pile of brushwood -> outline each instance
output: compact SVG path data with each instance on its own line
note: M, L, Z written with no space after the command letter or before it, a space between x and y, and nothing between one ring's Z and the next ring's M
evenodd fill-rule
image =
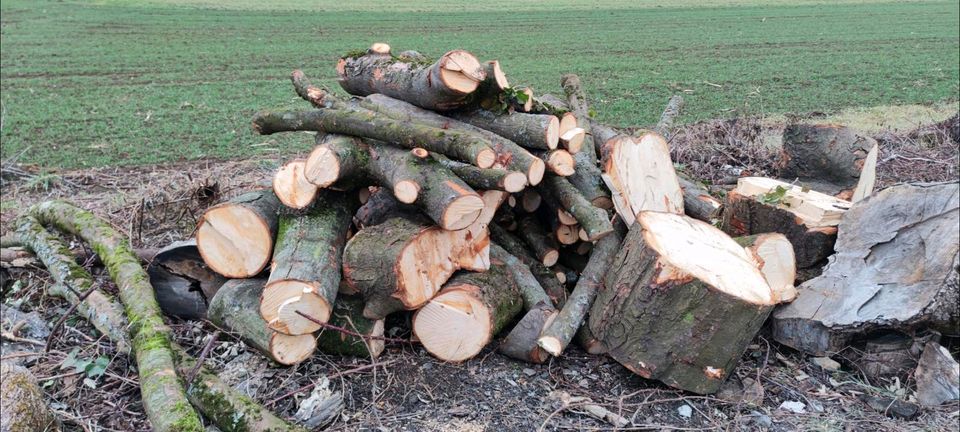
M206 319L233 333L277 363L290 366L322 352L377 358L385 349L384 320L391 312L412 311L412 340L438 359L457 363L474 357L500 334L499 353L525 362L543 363L575 342L590 354L606 354L642 377L697 394L716 393L759 330L769 322L776 341L818 356L835 351L859 334L886 329L935 329L957 335L958 183L899 185L874 194L877 142L837 125L790 125L784 133L780 178L741 177L722 203L697 182L675 172L667 140L683 99L672 97L657 127L628 132L594 121L579 77L567 74L560 79L565 96L537 95L529 88L512 87L497 61L482 62L464 50L451 51L434 61L412 50L395 54L383 43L343 56L336 66L340 86L352 96L341 97L314 85L298 70L291 75L294 89L313 109L255 114L252 127L258 134L315 131L317 144L307 158L289 161L276 171L271 188L251 191L206 210L190 243L172 245L155 256L148 277L123 237L89 214L64 203L41 203L20 220L18 235L67 289L56 289L100 330L136 357L146 412L155 430L200 430L192 405L225 430L281 430L292 427L228 387L176 346L161 314ZM43 225L78 235L90 243L117 282L124 309L98 292L64 247ZM932 341L929 379L944 389L934 402L950 399L954 386L938 381L956 362Z

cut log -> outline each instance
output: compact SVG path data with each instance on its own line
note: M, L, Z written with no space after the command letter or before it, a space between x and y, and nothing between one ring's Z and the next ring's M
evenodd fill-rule
M575 218L587 234L589 241L596 241L612 232L613 227L605 211L594 206L567 180L561 177L548 175L538 189L546 200L558 204ZM574 238L579 238L579 234L575 231Z
M369 155L366 149L366 145L358 138L332 134L318 134L317 141L318 145L310 154L306 160L304 170L304 176L307 181L320 188L335 187L339 189L351 189L361 186L368 178Z
M769 232L779 232L786 236L794 247L797 269L810 267L832 254L837 231L837 225L850 203L815 191L804 191L799 187L771 179L755 177L740 178L737 188L727 194L723 215L723 229L731 235L740 236Z
M546 267L554 266L559 258L559 252L557 246L552 237L543 230L538 222L532 217L525 217L519 220L518 231L518 235L522 238L538 261Z
M440 111L460 108L468 102L468 96L475 91L486 76L483 66L471 53L461 50L446 52L438 61L432 63L382 56L365 55L361 56L348 55L340 59L337 65L338 82L343 89L352 95L363 96L378 93L402 100L427 109Z
M504 90L510 87L506 76L502 70L498 61L493 60L484 63L482 66L484 70L485 77L479 84L476 90L470 95L470 99L474 101L472 105L478 105L483 108L492 110L497 109L501 109L505 101L501 101Z
M462 272L450 279L437 296L432 299L416 312L413 319L413 333L428 352L440 359L451 362L467 360L480 352L500 330L520 312L523 303L518 286L503 262L491 258L490 269L482 273Z
M451 230L463 229L474 223L483 207L483 203L478 194L451 171L432 158L420 159L391 146L369 141L371 176L379 180L382 186L391 186L395 197L402 203L413 203L444 229Z
M554 231L556 239L562 245L574 245L579 239L579 233L580 227L577 225L571 225L557 224Z
M244 194L207 210L201 218L196 233L197 247L205 263L216 272L228 278L245 278L257 275L269 262L272 255L274 238L277 228L277 215L280 203L272 190L260 190Z
M925 344L918 366L914 375L917 382L917 390L916 394L917 402L924 406L935 407L949 401L960 399L960 364L954 359L948 350L937 343L932 341Z
M711 223L720 217L722 206L721 202L709 194L706 188L696 182L678 174L678 180L682 190L683 196L684 212L686 215L705 222Z
M886 189L858 203L843 215L834 254L820 276L800 285L798 299L775 312L773 322L773 336L779 342L815 355L823 355L840 350L856 335L883 329L908 330L921 327L932 327L953 335L960 332L958 265L960 261L960 232L956 229L960 221L960 186L956 183L929 185L901 185Z
M861 170L860 176L852 196L851 201L853 203L860 201L872 194L876 183L876 171L878 160L879 146L875 145L870 150L864 160L863 166Z
M530 112L542 114L548 114L553 115L559 118L571 111L566 101L558 97L551 94L543 94L532 99L533 101Z
M482 168L489 168L494 164L497 155L491 148L487 140L475 135L451 130L444 130L416 123L403 122L371 112L355 110L319 109L311 111L272 112L260 112L253 117L253 127L256 132L263 135L291 131L311 131L358 136L393 143L409 149L421 147Z
M654 130L666 139L668 141L672 133L675 120L678 116L683 107L684 103L682 96L678 95L674 95L669 100Z
M368 50L368 54L372 54L389 55L391 54L391 48L389 44L377 42L372 44Z
M523 191L521 199L521 207L524 211L528 213L533 213L541 206L542 198L536 190L532 189L527 189Z
M583 322L595 300L599 287L613 260L620 248L622 237L617 233L611 230L610 234L599 240L586 267L580 276L574 289L555 320L544 329L538 340L538 345L548 353L558 357L572 340Z
M353 215L360 206L355 194L324 191L307 213L286 212L281 215L270 275L262 296L259 309L261 316L273 330L290 335L301 335L317 331L321 326L297 313L301 312L322 322L327 322L337 294L341 277L341 256Z
M397 217L402 217L427 223L427 219L423 216L422 212L414 206L401 203L387 189L379 188L372 193L365 204L359 209L354 217L356 224L360 229L371 226L378 225L390 219Z
M570 153L565 150L559 149L536 153L544 162L548 170L553 173L560 176L572 176L575 172L575 159Z
M285 206L296 209L303 209L310 205L317 195L318 187L312 183L309 182L305 176L306 164L306 160L298 159L287 163L280 167L275 174L273 180L272 185L274 193L277 197Z
M578 119L576 115L572 112L568 112L558 117L560 121L559 132L561 137L568 132L578 127Z
M131 250L128 239L118 233L107 223L91 213L61 201L47 201L31 207L28 213L45 225L55 226L59 230L76 235L88 243L101 259L119 289L119 294L130 322L128 328L136 361L144 409L153 429L159 432L176 431L203 431L199 416L190 408L181 382L176 375L170 347L172 336L170 328L164 324L161 311L156 301L148 276Z
M318 343L312 334L290 335L277 332L271 329L258 312L261 298L267 279L234 279L225 283L211 300L207 316L218 327L238 334L245 343L263 353L272 360L283 365L294 365L310 357L316 349Z
M575 126L562 133L560 137L560 145L570 153L575 154L581 151L585 137L585 133L584 129Z
M542 114L533 114L517 112L498 114L484 110L476 110L474 111L450 114L453 118L500 135L524 147L535 149L556 149L559 143L560 129L559 119L555 116Z
M646 378L659 380L673 387L701 394L714 393L734 370L735 365L772 310L777 301L749 253L725 234L709 224L680 215L656 212L641 212L605 276L604 283L590 314L590 330L608 348L610 356L632 371Z
M362 313L364 305L363 300L358 296L339 296L328 324L338 327L363 336L358 336L338 331L332 328L324 328L317 337L319 348L323 353L366 358L378 358L385 348L384 337L384 320L373 320L363 317Z
M182 319L206 319L207 302L227 280L206 266L197 248L195 238L184 241L175 242L159 250L152 258L147 266L147 271L158 302L165 315L178 317Z
M4 432L57 432L61 430L60 424L47 405L43 397L43 393L37 383L36 377L25 367L4 361L0 365L0 374L3 378L0 387L0 402L4 408L0 412L0 428Z
M551 325L558 315L558 311L551 305L547 303L540 303L530 308L504 339L498 349L500 353L515 359L541 365L551 357L536 343L544 329Z
M429 126L446 130L453 130L476 134L487 140L497 155L493 167L522 172L526 175L530 184L535 185L540 182L545 171L545 165L541 160L522 147L512 141L486 130L441 115L383 95L375 94L364 98L361 102L361 106L397 120L421 123Z
M489 242L474 241L468 230L456 231L447 231L437 227L402 218L394 218L380 224L362 229L350 239L344 250L343 263L344 278L349 285L361 293L366 303L363 315L370 319L383 319L387 314L401 310L415 310L432 298L455 271L462 268L481 270L489 265Z
M483 190L494 189L513 193L521 191L527 186L527 177L524 173L516 171L509 171L501 169L483 169L451 160L441 155L435 154L432 156L439 161L441 165L450 170L471 187Z
M861 135L854 130L845 126L826 124L791 124L786 127L783 134L783 144L781 159L778 163L779 177L791 180L798 178L801 182L810 181L822 181L833 184L842 189L851 189L856 186L867 156L877 143L873 138Z
M549 269L538 260L532 257L519 238L508 232L503 228L492 223L489 228L491 238L506 251L524 263L549 297L552 305L562 306L566 299L566 292L563 286L555 279L554 272Z
M574 156L577 172L570 176L570 181L594 206L604 209L611 209L614 205L610 193L604 184L600 169L597 165L599 152L599 144L603 142L598 140L589 117L589 107L579 77L573 74L568 74L561 77L561 84L567 96L567 104L576 116L577 126L585 131L585 137L579 152L575 152Z
M593 128L598 144L604 181L612 193L614 207L628 226L632 225L636 214L642 211L656 211L683 214L684 208L684 198L677 175L670 157L669 149L663 137L653 132L641 132L635 137L617 134L616 131L594 124Z
M576 218L568 212L562 208L556 208L556 214L557 220L561 223L567 225L576 225L578 222ZM581 228L580 233L584 232Z
M733 238L737 243L746 248L747 252L753 257L756 265L763 275L772 292L777 303L784 303L792 301L797 297L797 291L794 285L796 278L796 269L794 253L792 245L784 235L777 233L763 234Z

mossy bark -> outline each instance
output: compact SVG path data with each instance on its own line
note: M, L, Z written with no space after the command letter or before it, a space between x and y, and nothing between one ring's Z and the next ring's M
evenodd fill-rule
M63 298L72 304L76 304L80 295L95 286L92 276L81 266L76 263L68 247L55 235L47 231L34 217L28 215L22 217L16 222L18 238L23 245L33 251L47 269L55 283L48 288L48 294ZM98 290L89 294L77 308L78 312L98 330L112 340L119 352L130 353L131 346L122 309L109 295Z
M526 265L549 297L552 304L561 307L566 300L567 295L566 291L556 278L555 273L545 266L538 260L531 255L521 240L497 224L490 224L488 227L490 235L494 242Z
M292 131L314 131L357 136L392 143L409 149L421 147L482 168L489 168L494 162L495 154L488 141L478 136L457 131L445 130L417 123L403 122L371 112L331 109L319 109L311 111L261 112L253 117L253 127L256 132L263 135Z
M43 393L37 384L35 376L25 367L2 361L0 365L0 375L2 379L0 386L0 402L3 408L0 412L0 424L3 432L56 432L61 430L61 426L47 405L43 397Z
M32 207L29 213L35 217L43 224L53 226L62 231L77 235L87 242L100 257L118 287L130 325L129 332L138 369L142 400L146 414L153 428L158 432L175 431L203 431L200 420L187 401L182 382L175 373L173 357L170 348L172 333L164 322L147 275L125 237L118 233L108 224L91 213L61 201L48 201Z
M658 380L670 386L700 394L715 393L727 377L733 372L738 360L773 309L773 305L758 305L733 297L683 273L658 266L660 255L645 244L643 231L637 223L628 235L605 276L603 285L590 312L590 330L606 347L610 356L635 373L645 378Z
M373 320L363 317L364 302L359 296L339 296L330 319L329 324L349 330L369 337L365 338L347 334L330 328L321 330L317 338L318 346L321 351L328 354L334 354L365 358L377 358L384 350L384 341L376 339L383 336L384 324L382 320Z
M551 94L542 94L542 95L534 97L531 112L535 113L555 115L558 118L571 111L571 110L567 102Z
M569 181L564 178L557 176L548 175L538 189L545 199L559 204L576 219L587 234L590 241L596 241L613 232L613 227L605 211L592 205Z
M538 303L543 303L552 307L553 303L529 268L518 258L496 244L492 244L490 250L490 258L503 262L519 288L524 305L524 310L532 310Z
M653 130L661 135L666 139L669 140L675 120L678 116L683 107L684 101L681 95L674 95L669 100L658 122Z
M557 142L551 140L548 134L548 130L551 124L558 121L555 116L544 114L533 114L517 112L498 114L485 110L480 109L473 111L450 114L453 118L504 137L526 148L547 150L556 148Z
M364 107L399 121L415 122L437 128L475 134L487 140L490 146L498 155L493 167L522 172L526 174L531 185L539 183L542 177L542 162L525 149L513 141L483 129L474 126L436 113L384 95L374 94L363 99L360 104Z

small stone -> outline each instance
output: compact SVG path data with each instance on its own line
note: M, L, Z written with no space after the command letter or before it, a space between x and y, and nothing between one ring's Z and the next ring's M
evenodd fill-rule
M841 369L841 364L828 357L815 357L811 358L811 362L826 371L837 371Z
M583 388L588 388L589 386L589 381L586 379L582 379L578 381L578 386L582 387Z
M524 368L522 371L522 373L530 377L536 375L536 371L530 368Z
M918 405L891 398L862 395L860 399L877 412L892 418L911 420L917 416L920 410Z
M772 428L773 424L772 419L768 416L758 411L751 411L750 415L753 417L753 421L759 428L764 429L768 429Z
M685 404L677 408L678 415L679 415L684 418L690 418L692 415L692 407L689 407L691 406Z
M805 413L806 404L796 401L785 401L778 407L781 409L798 414Z
M746 378L742 380L743 392L742 401L754 405L762 405L765 395L764 388L760 382L751 378Z

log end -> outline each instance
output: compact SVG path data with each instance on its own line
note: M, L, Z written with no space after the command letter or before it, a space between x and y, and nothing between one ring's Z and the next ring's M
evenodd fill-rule
M573 175L575 171L575 162L571 154L564 150L553 150L548 156L546 163L552 172L560 176L567 177Z
M454 231L467 228L479 218L481 212L484 208L484 203L480 196L474 193L461 196L452 201L443 212L441 224L443 229Z
M500 62L496 60L492 60L487 62L489 67L488 67L487 71L493 71L493 80L498 90L503 90L509 88L509 84L508 80L499 63Z
M549 354L553 356L558 356L562 353L563 349L562 342L555 337L551 336L545 336L540 338L539 338L537 342L540 348L541 348Z
M485 73L481 64L477 58L468 52L463 50L455 50L447 53L440 59L440 76L442 83L452 90L464 94L469 94L476 90L480 83L485 77Z
M496 163L497 155L495 151L489 148L487 148L478 152L476 156L476 160L474 162L475 165L480 168L490 168Z
M390 45L385 43L380 42L376 42L371 45L368 51L370 54L388 55L391 53L391 49Z
M416 313L413 322L413 331L426 350L436 357L446 361L457 362L467 360L481 351L491 338L491 313L485 305L467 290L463 289L446 290L431 300Z
M545 252L541 259L543 265L547 267L551 267L557 263L559 258L559 251L555 249L551 249Z
M416 202L421 188L419 184L411 180L404 180L396 183L393 188L393 193L397 200L408 205Z
M310 205L316 197L318 190L317 186L309 182L305 176L306 164L306 160L294 160L282 166L275 175L272 183L274 192L277 197L285 206L296 209L303 209Z
M315 351L317 347L317 341L313 334L290 335L279 333L275 333L271 336L269 349L274 360L283 365L295 365L309 358Z
M505 191L508 192L513 193L522 191L528 183L527 175L520 172L509 172L502 178L502 185Z
M273 246L273 237L269 224L254 211L239 205L228 203L210 209L203 215L196 234L197 248L205 263L214 271L228 278L248 278L256 275L270 262Z
M339 179L340 171L340 163L335 153L327 146L322 145L315 148L310 154L306 160L304 168L304 176L307 181L319 188L327 188Z
M321 325L302 315L301 313L320 322L328 322L332 308L328 301L317 294L313 286L307 282L292 280L278 280L267 284L262 295L260 305L260 313L270 328L278 332L289 335L302 335L314 332L320 329Z
M538 159L534 159L530 165L527 172L527 180L531 186L535 186L539 184L542 180L544 176L546 169L546 164L542 160Z
M560 120L554 116L550 116L545 132L545 137L546 143L549 149L555 149L558 147L561 131Z
M560 137L560 142L567 151L572 154L578 153L582 148L586 133L584 129L575 126L574 128L562 133Z
M563 114L559 120L559 131L561 135L566 133L578 127L578 120L575 114L571 112L568 112Z

